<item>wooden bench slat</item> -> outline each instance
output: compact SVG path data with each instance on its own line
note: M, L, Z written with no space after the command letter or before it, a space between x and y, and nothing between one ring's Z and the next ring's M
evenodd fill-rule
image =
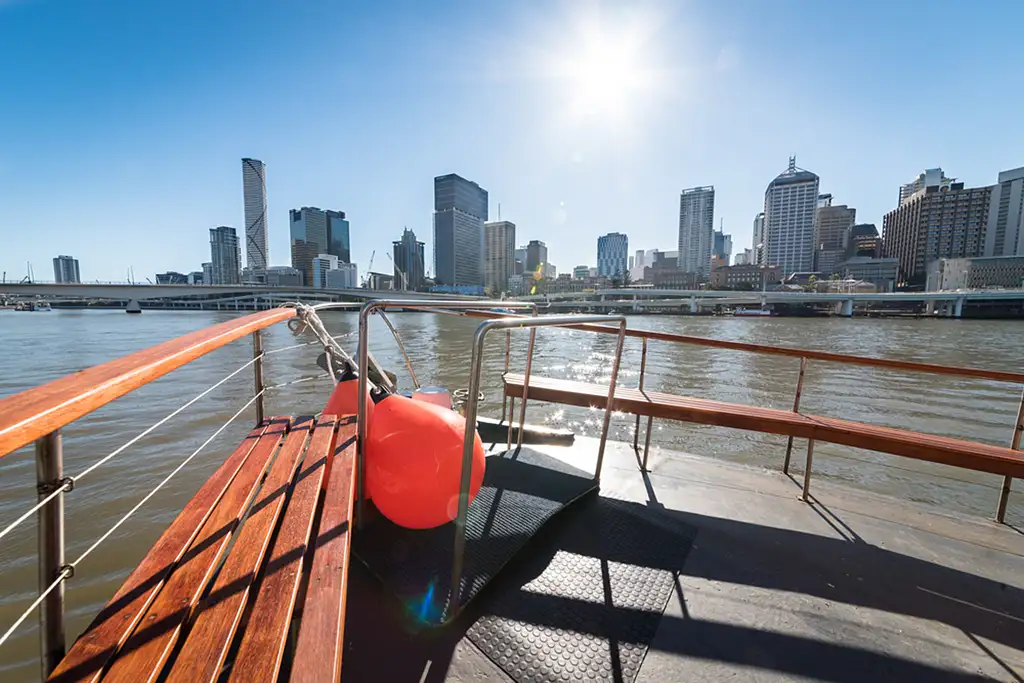
M168 683L199 683L216 681L226 658L258 571L262 564L287 497L287 493L310 436L313 420L310 416L294 422L268 475L207 597L201 602L195 619L167 678Z
M260 439L244 466L232 482L190 546L190 551L174 568L164 587L157 596L111 666L103 681L136 683L156 680L180 633L182 626L201 596L241 516L254 496L261 478L284 435L289 422L288 418L274 418L271 426Z
M353 509L354 491L356 422L354 417L342 419L337 436L336 445L325 475L327 480L322 515L315 539L313 556L291 676L292 680L307 683L340 681L343 649L344 625L351 538L350 529Z
M229 680L247 683L254 681L275 681L279 672L287 640L301 577L301 571L323 482L326 463L333 449L336 423L334 417L322 418L315 428L301 470L298 474L260 584L238 652L232 665Z
M1024 453L1003 447L846 420L674 395L617 386L613 406L615 410L645 416L778 434L824 441L974 470L1014 477L1024 477ZM588 383L531 376L528 398L583 407L605 406L608 387ZM524 376L508 373L504 379L506 396L522 397Z
M251 455L270 423L265 423L251 432L190 500L87 629L77 640L47 680L62 683L92 683L100 678L106 666L134 629L139 619L163 585L172 568L184 554L223 495ZM274 423L275 430L281 425Z

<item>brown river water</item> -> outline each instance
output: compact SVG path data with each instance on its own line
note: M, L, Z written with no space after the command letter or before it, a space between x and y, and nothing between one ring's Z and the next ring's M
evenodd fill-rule
M1024 321L824 319L636 316L629 319L630 327L733 340L933 363L1024 371ZM1003 445L1008 445L1022 387L1004 383L899 372L810 361L800 408L806 412ZM148 312L133 317L118 311L56 311L27 314L0 309L0 398L232 317L231 312ZM252 372L249 368L76 484L66 499L67 558L72 561L186 458L253 394ZM248 409L80 565L67 588L68 643L81 632L187 501L252 426L255 410ZM790 410L799 364L797 359L651 341L645 383L652 390ZM65 474L75 475L252 358L251 343L246 339L215 352L83 418L64 429ZM900 498L932 504L955 513L992 517L1001 477L964 471L820 442L815 449L814 475ZM479 320L425 313L393 315L421 384L467 387L471 338ZM655 421L651 447L695 453L774 470L781 468L786 438L727 429ZM533 370L539 375L604 383L610 374L615 337L554 329L539 330ZM33 517L0 543L0 633L4 632L37 594L35 523ZM34 461L30 447L0 459L0 529L35 502ZM32 615L0 650L0 680L14 682L39 680L37 616ZM273 390L267 397L267 414L310 414L320 411L330 390L329 380L316 379ZM526 420L596 436L601 426L601 411L531 403ZM268 355L265 371L267 385L318 375L314 346ZM483 415L499 416L504 337L492 332L485 363ZM409 377L393 339L378 319L371 326L371 351L411 389ZM324 313L325 324L354 355L356 314ZM626 339L620 382L636 387L640 364L640 339ZM278 325L264 332L265 349L278 349L311 339ZM512 334L512 371L523 372L527 333ZM612 420L612 439L632 441L634 419L619 414ZM1006 521L1024 524L1024 487L1018 481ZM797 471L801 471L804 449L799 440L793 452Z

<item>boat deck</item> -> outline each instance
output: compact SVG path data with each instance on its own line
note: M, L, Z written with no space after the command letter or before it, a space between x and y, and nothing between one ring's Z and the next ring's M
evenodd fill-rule
M565 511L474 602L474 607L448 627L416 630L400 617L392 599L358 562L351 569L342 679L346 681L499 681L584 680L635 681L808 680L835 681L1019 681L1024 672L1024 537L1019 530L820 481L811 505L799 501L800 485L785 475L694 456L652 449L649 474L639 473L636 454L628 444L608 442L599 500L679 536L682 553L649 553L657 535L568 564L565 559L595 551L579 540L578 518L594 526L609 522L593 505ZM673 580L652 634L628 630L642 610L629 602L637 597L615 581L627 565L646 566L644 592L666 570ZM574 446L529 446L534 450L592 472L598 440L578 437ZM563 566L551 582L537 562ZM597 572L596 596L588 579L587 571ZM504 620L506 630L481 628ZM646 653L629 641L649 641ZM676 572L664 563L682 558ZM603 669L579 665L596 661Z

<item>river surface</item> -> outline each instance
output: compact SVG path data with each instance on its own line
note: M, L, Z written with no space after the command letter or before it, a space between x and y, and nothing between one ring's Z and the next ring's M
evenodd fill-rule
M636 316L628 319L631 327L740 341L936 363L1024 371L1024 321L821 319ZM1004 445L1008 444L1022 388L1002 383L809 362L801 411ZM134 317L117 311L56 311L29 315L0 309L0 398L233 317L227 312L148 312ZM73 561L203 442L252 395L252 374L248 369L76 484L66 503L67 558ZM67 591L69 644L84 629L190 497L240 441L255 419L251 407L79 565ZM645 382L648 389L783 409L791 409L799 360L651 341ZM79 420L64 431L65 473L75 475L252 358L251 344L246 339L213 353ZM816 446L813 475L975 516L992 516L1000 478L820 442ZM456 388L468 386L470 340L478 320L424 313L394 314L420 382ZM734 430L655 421L652 446L695 453L777 470L782 466L786 438ZM606 383L615 349L615 337L546 328L539 331L533 372L546 376ZM37 594L34 517L0 543L0 634ZM35 501L33 455L28 447L0 460L0 529ZM38 680L37 616L32 615L0 651L0 681ZM272 391L267 398L267 414L312 414L323 408L330 382L318 378ZM598 436L601 411L531 403L526 420ZM265 372L268 385L318 375L315 346L308 346L269 355ZM500 412L504 338L495 333L486 354L483 414L497 417ZM392 338L378 319L371 327L371 351L411 389L411 382ZM326 325L354 353L355 313L324 313ZM634 387L639 379L640 339L627 339L620 381ZM265 332L265 349L279 349L309 340L278 324ZM634 419L619 415L612 422L612 439L632 441ZM523 372L527 333L513 334L512 371ZM1024 523L1024 497L1019 482L1010 502L1008 522ZM799 440L793 452L797 472L802 468L804 445Z

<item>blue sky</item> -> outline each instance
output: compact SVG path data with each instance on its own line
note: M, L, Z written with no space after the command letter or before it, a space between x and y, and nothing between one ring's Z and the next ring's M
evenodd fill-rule
M267 164L272 263L288 263L287 209L307 205L344 210L352 222L352 256L363 271L376 248L375 271L391 268L384 253L407 225L431 248L432 178L453 171L478 182L490 192L491 216L517 222L517 241L543 239L558 270L596 262L596 237L611 231L627 232L631 248L675 249L680 189L698 185L716 186L716 214L738 246L749 246L752 220L762 205L765 186L796 153L799 165L821 176L821 190L858 209L858 220L877 223L895 203L898 184L935 165L970 184L993 184L999 171L1024 165L1024 100L1019 43L1024 4L1007 2L822 2L818 1L530 2L151 2L0 0L0 270L21 279L30 260L38 279L52 278L51 257L66 253L79 257L83 279L123 279L129 266L140 280L162 270L196 270L209 257L208 228L223 224L243 228L240 158L261 157Z

